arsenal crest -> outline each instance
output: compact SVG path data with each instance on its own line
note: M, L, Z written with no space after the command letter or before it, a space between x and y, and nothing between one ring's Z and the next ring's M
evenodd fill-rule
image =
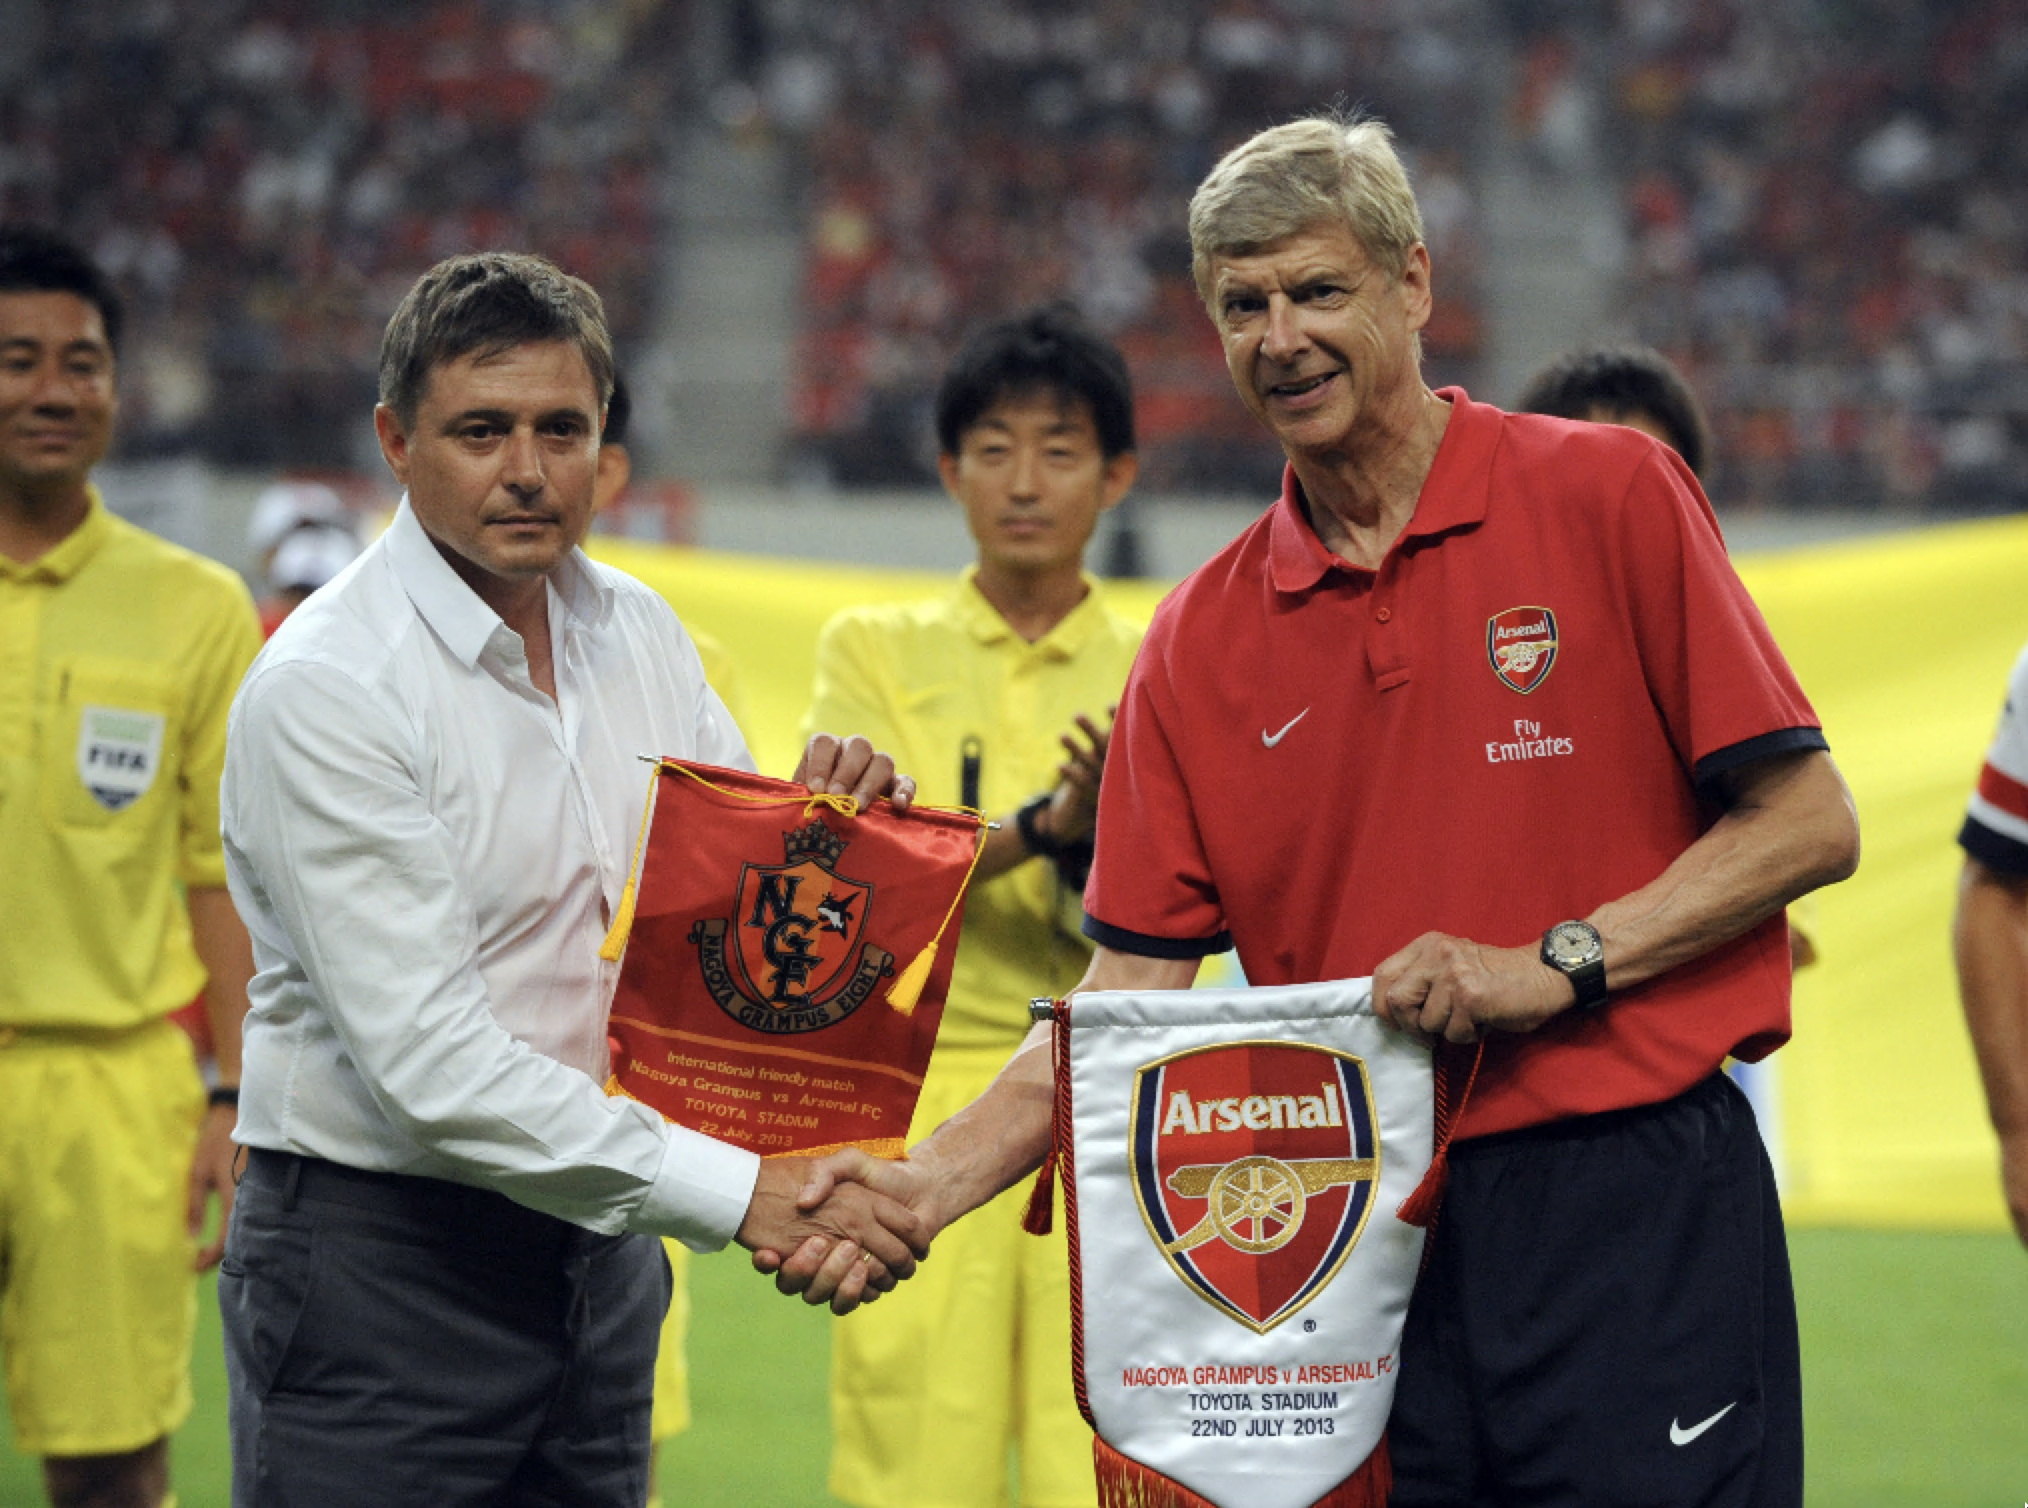
M841 1022L867 1000L881 980L895 973L892 954L870 943L860 944L874 897L874 886L839 875L834 867L849 843L817 818L783 835L784 863L743 866L734 918L697 921L687 939L696 946L704 982L720 1008L741 1024L760 1031L787 1034L818 1030Z
M1292 1315L1328 1284L1358 1241L1373 1204L1381 1167L1367 1069L1361 1058L1309 1044L1263 1041L1194 1049L1145 1065L1135 1079L1130 1138L1131 1177L1149 1233L1179 1278L1212 1305L1257 1333L1264 1333Z
M1558 631L1555 613L1544 606L1513 607L1489 618L1487 626L1487 656L1497 678L1511 689L1525 695L1537 689L1548 677L1558 653Z

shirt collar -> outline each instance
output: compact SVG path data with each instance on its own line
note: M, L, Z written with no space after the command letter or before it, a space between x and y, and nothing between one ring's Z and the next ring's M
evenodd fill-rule
M1102 585L1089 572L1080 572L1087 593L1068 614L1030 647L1060 660L1072 658L1088 643L1103 617ZM964 627L980 644L991 645L1018 637L1011 626L977 586L978 567L974 564L965 568L956 595L957 612Z
M1463 388L1447 387L1437 393L1452 404L1452 414L1402 540L1434 536L1480 523L1485 517L1490 489L1490 462L1497 443L1499 410L1471 402ZM1281 592L1295 594L1312 589L1333 570L1374 574L1339 558L1323 545L1308 518L1300 485L1292 466L1285 466L1282 493L1270 517L1268 551L1272 583Z
M114 529L113 517L95 486L87 484L88 505L86 514L78 526L58 544L31 562L21 563L0 555L0 573L20 581L43 579L61 583L73 578L105 544Z
M414 607L457 659L470 669L504 622L450 566L418 520L405 494L386 535L389 558ZM589 627L603 626L611 614L613 598L610 588L600 581L580 549L574 548L549 575L550 586L568 614Z

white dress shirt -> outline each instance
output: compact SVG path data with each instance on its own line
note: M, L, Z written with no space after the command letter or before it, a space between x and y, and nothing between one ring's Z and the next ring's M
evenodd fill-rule
M404 500L388 533L286 621L249 672L230 713L222 820L231 894L251 933L257 968L246 1025L238 1141L364 1168L478 1184L598 1232L649 1231L715 1250L737 1231L758 1177L754 1154L665 1123L651 1109L601 1092L608 1071L607 1018L618 969L597 954L622 895L652 771L638 756L674 755L752 770L750 753L671 608L644 585L575 551L548 579L555 701L533 686L522 641L447 565Z

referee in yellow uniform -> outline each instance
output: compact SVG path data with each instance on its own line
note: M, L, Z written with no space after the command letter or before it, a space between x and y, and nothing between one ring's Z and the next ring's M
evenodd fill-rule
M998 818L967 901L948 1003L909 1139L916 1141L986 1088L1028 1029L1027 1000L1069 988L1084 972L1091 948L1078 931L1097 789L1111 718L1141 633L1111 609L1082 561L1100 515L1127 494L1136 474L1132 394L1124 359L1065 306L989 327L967 345L943 379L936 405L942 483L964 510L979 553L948 596L925 604L848 609L822 630L809 727L864 734L917 774L921 801L975 806ZM952 1227L911 1282L839 1323L833 1334L831 1492L860 1508L997 1508L1006 1501L1009 1451L1015 1452L1024 1508L1079 1508L1096 1502L1089 1432L1071 1393L1066 1248L1060 1218L1048 1239L1021 1230L1023 1191L1012 1191L974 1220Z
M72 246L39 231L0 228L0 855L0 1337L17 1447L41 1458L54 1505L168 1502L168 1436L188 1414L196 1271L218 1258L195 1243L210 1193L228 1207L240 1028L252 955L225 888L218 801L228 705L261 640L252 601L236 575L111 516L87 480L111 441L120 304L105 276ZM223 1087L207 1097L186 1035L166 1018L205 988Z

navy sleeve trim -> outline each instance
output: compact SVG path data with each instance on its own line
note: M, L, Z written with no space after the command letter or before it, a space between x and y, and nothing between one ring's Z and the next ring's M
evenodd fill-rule
M2028 877L2028 845L1996 831L1968 816L1956 840L1967 854L1989 868L2007 875Z
M1223 930L1209 938L1179 939L1142 934L1108 924L1087 913L1081 928L1087 937L1101 945L1118 952L1171 960L1197 959L1228 951L1232 946L1230 932Z
M1709 797L1716 796L1715 783L1721 776L1750 764L1775 756L1800 751L1828 751L1829 744L1820 728L1798 727L1778 730L1718 749L1697 762L1694 772L1694 782L1700 794Z

